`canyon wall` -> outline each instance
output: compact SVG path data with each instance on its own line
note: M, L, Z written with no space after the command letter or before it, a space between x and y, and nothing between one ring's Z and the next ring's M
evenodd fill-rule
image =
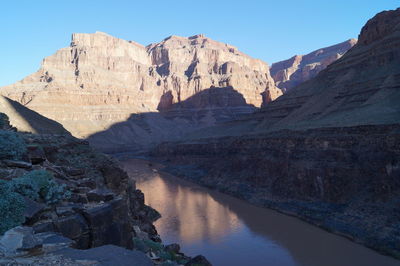
M166 171L241 198L255 204L272 208L294 215L328 230L342 235L387 254L400 258L400 229L399 225L400 173L400 9L380 13L366 23L361 31L358 43L343 56L323 70L314 78L289 91L257 112L233 121L193 132L178 142L163 143L151 152L151 156L167 165Z
M285 92L310 79L314 77L322 70L341 57L351 48L357 43L357 39L348 39L350 40L331 46L316 50L306 55L296 55L289 59L278 62L272 64L270 71L273 78L277 86Z
M200 139L195 141L163 143L151 152L152 159L161 161L167 166L164 170L172 174L237 197L259 206L271 208L296 216L330 231L344 236L384 253L400 258L400 228L398 222L400 218L400 135L400 124L383 126L365 126L322 129L312 129L298 132L286 130L262 135L208 139Z
M92 34L73 34L70 46L59 50L55 54L44 59L40 69L35 73L12 85L0 88L1 94L48 118L60 123L76 137L85 138L108 129L113 125L127 121L132 116L142 113L156 113L157 120L163 120L158 111L166 112L200 92L208 89L229 87L243 98L240 105L258 107L280 96L281 92L275 85L269 73L269 66L260 60L251 58L230 45L211 40L203 35L188 37L171 36L160 42L146 47L131 41L122 40L100 32ZM148 137L145 129L134 126L126 126L127 134ZM214 109L212 103L203 102L202 108ZM217 107L229 110L231 101L225 100L226 105ZM219 93L218 97L228 98L233 94L224 95ZM198 107L185 105L192 110ZM207 126L213 119L208 119ZM153 131L160 130L154 127ZM207 113L212 116L214 112ZM248 109L250 113L254 109Z

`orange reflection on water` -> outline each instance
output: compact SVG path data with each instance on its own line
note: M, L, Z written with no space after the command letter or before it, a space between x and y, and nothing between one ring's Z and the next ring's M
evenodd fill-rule
M155 224L160 234L162 235L171 230L177 231L181 239L186 243L191 243L202 240L206 240L215 243L221 240L223 237L240 228L241 224L237 216L228 208L215 201L210 195L198 189L179 186L169 184L169 178L173 179L173 177L166 178L164 173L162 179L158 173L153 173L146 181L140 180L140 188L146 196L145 199L147 204L154 207L161 213L163 221L159 221Z

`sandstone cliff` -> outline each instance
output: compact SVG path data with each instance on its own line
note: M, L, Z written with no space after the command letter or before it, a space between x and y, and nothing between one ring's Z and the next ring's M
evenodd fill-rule
M263 103L277 98L282 92L275 86L266 63L243 54L233 46L214 41L202 35L187 37L172 36L160 42L146 47L131 41L122 40L100 32L92 34L72 34L71 46L58 50L55 54L44 59L39 71L12 85L1 88L0 93L51 119L60 123L76 137L85 137L107 129L114 124L125 121L133 114L166 110L206 89L213 87L225 87L230 86L244 98L244 104L259 106Z
M210 136L239 135L249 132L257 133L268 132L284 129L300 130L312 128L364 125L390 124L399 122L400 114L400 63L400 56L399 52L400 42L400 24L398 16L400 9L397 10L379 13L363 27L359 36L359 42L342 57L331 64L314 78L301 84L294 90L289 91L254 114L240 121L217 127L210 128L192 135L193 138ZM229 126L229 130L224 129Z
M262 109L239 120L211 127L192 133L180 142L160 144L151 155L169 164L169 171L186 178L231 194L262 206L271 207L298 217L385 253L400 258L399 196L400 192L400 52L400 9L379 13L361 29L358 43L343 56L323 70L314 78L289 91Z
M319 49L306 55L296 55L289 59L272 64L270 71L273 78L277 86L284 91L287 91L308 80L314 77L322 70L341 57L351 48L357 43L357 39L350 39L346 41L332 46Z

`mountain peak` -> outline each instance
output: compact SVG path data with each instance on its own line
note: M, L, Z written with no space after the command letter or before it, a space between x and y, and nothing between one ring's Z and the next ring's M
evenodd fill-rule
M359 36L359 43L363 45L368 45L385 37L394 31L399 30L400 26L400 8L395 10L385 11L379 13L369 20L366 24L362 29Z

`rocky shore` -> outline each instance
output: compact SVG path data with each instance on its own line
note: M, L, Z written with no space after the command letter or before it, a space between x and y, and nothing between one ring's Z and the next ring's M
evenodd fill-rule
M135 187L135 181L120 168L117 161L106 155L94 151L86 141L79 140L68 135L38 135L27 133L20 133L10 126L6 115L0 114L0 140L2 148L0 152L0 191L1 195L0 210L2 214L0 226L0 265L11 265L130 265L151 265L155 264L168 265L192 265L193 260L180 252L179 245L175 244L167 246L163 245L152 222L160 217L157 211L144 204L144 194ZM203 257L196 257L194 261L201 260L208 263Z

